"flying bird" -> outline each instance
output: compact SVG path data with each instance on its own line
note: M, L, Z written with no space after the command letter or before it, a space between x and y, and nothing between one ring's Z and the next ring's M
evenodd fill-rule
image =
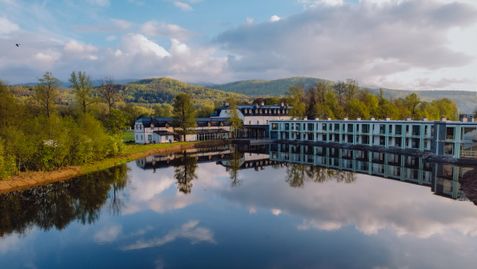
M14 44L17 46L15 47L20 47L20 44L18 43Z

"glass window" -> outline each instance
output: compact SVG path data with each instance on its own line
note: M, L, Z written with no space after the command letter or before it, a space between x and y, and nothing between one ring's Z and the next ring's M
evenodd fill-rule
M464 128L463 129L462 139L464 140L469 140L467 141L477 140L477 128L475 127L466 127Z
M418 127L421 127L417 125L413 125L412 128L412 135L417 136L421 135L420 134L419 130L420 128Z
M455 129L454 127L447 127L446 134L446 139L451 140L453 140L454 139Z
M314 129L314 124L312 123L308 123L308 129L309 131L313 131Z
M395 134L399 134L398 135L402 134L402 126L400 125L396 125L395 132Z
M444 154L449 155L453 155L454 153L454 147L453 143L445 143L444 146Z

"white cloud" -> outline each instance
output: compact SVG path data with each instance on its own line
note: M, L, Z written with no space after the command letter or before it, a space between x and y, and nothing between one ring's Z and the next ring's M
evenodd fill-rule
M209 229L205 228L199 226L199 221L195 220L192 220L182 225L180 229L171 230L168 233L161 237L145 241L141 240L129 245L125 246L122 250L133 250L149 248L156 247L160 247L164 245L172 242L178 239L182 238L190 240L192 244L203 242L212 243L216 243L213 233Z
M192 8L191 4L184 1L181 1L177 0L172 3L178 8L184 11L188 11L192 10Z
M0 35L5 34L9 34L16 31L20 30L20 27L16 24L12 22L5 17L0 17Z
M260 74L261 78L276 78L280 76L314 76L337 80L353 78L365 84L390 81L392 76L403 77L405 71L424 70L426 75L436 77L435 73L444 68L456 70L465 68L467 78L474 80L470 74L476 68L471 64L477 57L477 51L470 49L477 46L477 40L474 40L472 30L477 18L477 9L473 6L461 3L442 3L435 0L427 1L392 1L386 4L376 5L366 2L338 5L321 5L289 17L278 24L269 22L256 24L250 24L226 31L218 36L216 40L223 50L229 53L229 67L238 79L247 79ZM460 36L451 42L448 35L457 29L462 29ZM409 86L414 85L415 80L403 84ZM468 43L465 50L461 48L463 43ZM389 83L378 86L389 87ZM454 77L444 77L449 80Z
M101 244L108 243L115 241L121 233L122 229L123 228L119 225L113 225L104 228L96 232L94 236L94 239L96 242Z
M111 21L115 27L116 26L119 29L124 31L130 29L132 27L132 23L129 21L121 19L111 19Z
M272 15L270 18L270 22L276 22L282 20L280 19L282 18L277 15Z
M342 0L297 0L298 2L299 3L303 5L307 8L314 8L320 6L340 6L344 4L344 1Z
M152 20L145 23L141 26L141 32L146 35L151 36L163 36L176 39L183 40L187 39L192 34L188 30L176 24L160 23L156 21Z
M0 238L0 254L3 254L13 250L19 249L21 241L20 238L21 237L17 234L12 234L1 237Z
M127 52L131 54L149 55L161 58L169 57L170 53L164 48L141 34L127 34L123 39L123 44Z

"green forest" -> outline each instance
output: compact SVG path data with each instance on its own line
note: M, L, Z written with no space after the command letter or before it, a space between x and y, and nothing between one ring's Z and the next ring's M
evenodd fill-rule
M353 81L332 83L327 81L318 81L308 87L291 86L285 96L252 99L248 96L192 85L168 78L149 79L125 84L116 84L111 80L105 80L95 87L85 72L73 72L69 78L69 88L62 88L59 80L47 71L35 85L25 86L0 84L0 179L14 175L21 171L48 171L71 165L82 165L118 155L124 148L123 136L125 130L131 127L140 115L174 117L181 122L185 130L193 125L196 117L207 117L218 107L223 105L226 101L232 105L257 103L276 104L285 102L292 107L291 115L298 118L369 119L373 117L379 119L402 119L406 118L435 120L445 117L451 120L457 119L458 111L455 102L447 98L424 101L415 93L395 99L386 98L381 90L378 95L360 87ZM235 133L241 126L240 122L234 122ZM190 111L183 116L179 111Z
M291 112L291 116L298 118L344 119L343 118L355 119L359 118L364 119L385 119L387 118L396 120L409 118L419 120L423 119L436 120L443 118L455 121L458 117L458 109L455 102L447 98L436 99L432 101L423 101L416 93L412 93L404 97L393 99L388 99L384 95L382 90L376 95L365 89L360 88L355 81L350 80L345 82L330 83L321 81L314 86L307 89L295 86L290 88L287 94L288 98L288 102L292 107Z

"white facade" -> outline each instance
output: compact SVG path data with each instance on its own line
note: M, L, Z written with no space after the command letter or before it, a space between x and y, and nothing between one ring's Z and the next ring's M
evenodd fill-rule
M286 114L276 113L281 109L273 108L268 108L266 105L261 107L253 108L241 108L237 109L237 113L239 117L243 122L244 126L257 125L268 125L270 121L285 120L289 120L292 118ZM220 110L218 117L223 118L230 118L231 112L229 108L225 108ZM258 111L257 115L252 115L254 111Z

